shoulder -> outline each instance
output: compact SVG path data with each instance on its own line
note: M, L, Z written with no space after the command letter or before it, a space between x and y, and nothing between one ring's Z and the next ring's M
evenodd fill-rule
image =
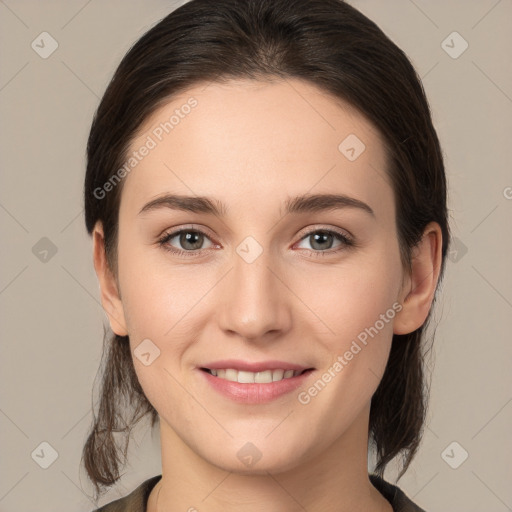
M143 482L134 490L128 495L105 505L100 508L93 511L94 512L146 512L147 501L151 491L161 478L162 475L157 475Z
M398 487L384 480L376 474L370 474L369 477L372 484L391 504L394 512L427 512L421 508L408 498L406 494Z

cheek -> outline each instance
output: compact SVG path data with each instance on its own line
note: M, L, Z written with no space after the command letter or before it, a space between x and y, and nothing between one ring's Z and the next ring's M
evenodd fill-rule
M175 265L165 258L164 250L153 247L144 246L140 242L130 243L130 234L119 234L119 274L121 286L123 307L129 335L136 339L152 338L164 340L173 335L174 325L178 327L201 297L208 291L204 278L204 271L196 267L192 270L192 265Z
M358 259L335 271L317 272L307 283L303 283L298 294L304 297L304 301L319 318L317 322L309 311L304 317L307 323L304 327L310 330L315 321L317 341L325 355L326 369L317 388L322 390L324 383L332 382L334 384L326 384L327 390L321 392L323 403L344 403L347 408L340 408L339 422L346 421L343 417L347 410L358 411L363 404L368 402L377 388L386 366L393 337L393 320L402 306L396 302L401 276L400 262L393 250L386 252L379 252L379 257L371 255ZM312 389L310 397L314 396L317 389Z
M397 312L392 307L397 298L401 275L399 264L396 259L389 255L375 261L371 258L351 262L337 268L320 268L311 272L306 279L296 281L293 288L309 310L304 318L312 318L316 317L326 335L322 338L327 342L331 338L333 344L351 339L367 328L374 325L381 315L387 315L385 325L381 330L387 333L392 330L392 320Z

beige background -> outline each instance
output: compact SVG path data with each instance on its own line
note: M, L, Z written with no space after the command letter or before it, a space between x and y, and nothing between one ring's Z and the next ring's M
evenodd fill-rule
M0 512L75 510L92 511L92 488L78 462L91 417L91 392L99 361L105 317L101 307L91 256L92 245L84 227L82 201L86 140L94 111L117 64L133 42L181 2L157 0L57 1L1 0L0 5L1 62L0 111L2 115L0 205L1 246L0 295L2 345L0 427L1 439ZM510 424L512 417L511 341L512 285L512 172L512 113L512 1L351 0L352 4L375 21L410 57L423 79L446 158L452 231L456 238L435 316L441 322L436 332L431 408L422 447L412 467L398 485L427 512L500 512L512 509ZM103 498L100 505L127 493L144 480L160 472L159 436L141 425L122 481ZM458 31L470 46L456 60L446 53L441 44L453 31ZM44 60L30 45L45 30L59 43L56 51ZM46 470L39 465L51 462L51 448L40 443L47 441L59 456ZM462 49L462 39L447 40L452 52ZM464 449L470 455L456 470L449 466L461 462ZM455 440L458 444L446 457L441 454ZM393 481L392 468L385 476Z

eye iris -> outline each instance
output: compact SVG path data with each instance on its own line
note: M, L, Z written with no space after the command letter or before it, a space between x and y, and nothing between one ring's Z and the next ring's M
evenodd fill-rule
M325 232L318 232L310 236L314 237L313 238L313 241L311 245L313 248L318 249L327 249L331 248L333 235ZM320 244L325 243L326 236L331 243L328 247L323 246L317 247L315 247L315 244Z
M200 248L202 244L204 236L198 232L192 232L182 232L180 236L180 244L186 248L186 243L189 243L193 245L193 247L189 247L190 250L194 250Z

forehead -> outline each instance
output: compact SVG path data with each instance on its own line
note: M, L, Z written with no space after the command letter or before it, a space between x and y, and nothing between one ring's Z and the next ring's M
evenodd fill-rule
M240 203L241 197L268 204L271 197L283 199L297 194L339 191L375 204L375 209L391 207L392 191L386 173L386 155L384 143L375 127L353 107L309 83L295 78L270 82L247 80L233 80L226 83L202 83L181 93L162 105L143 123L130 147L129 155L139 152L137 161L125 178L121 203L129 201L134 207L142 207L144 202L168 192L218 197L223 203Z

